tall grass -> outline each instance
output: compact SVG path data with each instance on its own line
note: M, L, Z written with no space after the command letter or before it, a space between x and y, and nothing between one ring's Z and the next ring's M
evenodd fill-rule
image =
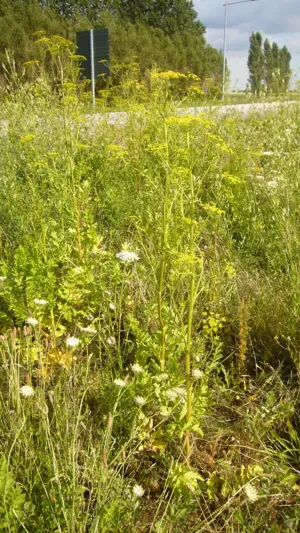
M56 77L56 94L51 81L41 74L33 86L20 86L1 103L1 116L9 117L7 127L1 127L0 188L0 349L2 364L0 371L1 438L0 487L0 521L3 531L54 532L213 532L299 531L299 421L298 417L299 347L299 109L295 106L241 120L241 116L178 116L169 94L171 73L164 74L149 95L131 92L127 120L112 127L104 118L92 124L84 114L85 100L75 83L77 71L67 44L44 40Z

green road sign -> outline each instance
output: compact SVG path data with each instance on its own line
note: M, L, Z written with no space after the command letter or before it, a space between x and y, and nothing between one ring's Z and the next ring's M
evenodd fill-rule
M87 31L77 32L76 36L77 40L78 54L83 56L87 59L81 65L83 76L90 80L96 79L100 74L110 75L109 62L110 57L109 52L109 33L107 28L103 29L99 29Z

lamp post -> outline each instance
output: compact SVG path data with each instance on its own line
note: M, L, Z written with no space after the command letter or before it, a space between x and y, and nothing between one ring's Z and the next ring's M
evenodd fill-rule
M222 100L224 100L225 94L225 88L226 68L226 48L227 40L226 42L227 32L227 7L231 5L241 4L246 3L253 2L259 0L241 0L233 2L229 2L225 0L225 4L222 5L225 7L224 24L224 31L223 52L223 68L222 89Z

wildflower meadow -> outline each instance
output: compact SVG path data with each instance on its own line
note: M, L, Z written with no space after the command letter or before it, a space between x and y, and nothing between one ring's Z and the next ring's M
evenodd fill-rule
M123 71L118 84L99 92L95 112L91 109L89 92L79 76L80 60L67 40L38 38L47 70L32 61L26 68L33 70L30 83L15 78L12 90L0 100L0 418L0 530L9 533L261 533L298 532L300 525L300 423L299 419L300 337L300 149L300 107L296 104L243 117L234 111L220 116L216 110L186 114L180 111L184 99L202 91L198 77L154 70L141 74L136 64ZM127 113L111 125L108 111L116 106Z

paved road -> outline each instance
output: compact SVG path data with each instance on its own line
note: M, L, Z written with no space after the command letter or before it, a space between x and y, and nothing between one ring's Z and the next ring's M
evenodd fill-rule
M223 115L231 112L238 113L245 117L254 112L264 113L269 110L275 110L282 107L287 107L296 103L292 101L286 101L288 102L276 103L278 102L266 103L246 104L226 105L195 107L178 108L177 113L179 115L191 115L196 116L203 113L209 113ZM95 125L101 121L107 122L108 124L115 125L122 125L126 122L127 114L126 112L110 112L112 113L100 114L92 114L87 116L91 123Z
M240 113L243 117L247 117L251 113L256 112L263 113L269 110L275 110L278 108L292 106L295 102L291 101L279 103L276 102L270 103L243 104L210 106L178 108L177 110L177 114L182 116L187 115L191 115L196 116L200 114L207 113L222 115L227 114L231 112L236 113ZM126 112L112 112L104 114L94 114L86 115L92 127L102 122L112 125L124 125L128 116ZM2 120L0 123L0 135L7 135L9 124L9 120Z

